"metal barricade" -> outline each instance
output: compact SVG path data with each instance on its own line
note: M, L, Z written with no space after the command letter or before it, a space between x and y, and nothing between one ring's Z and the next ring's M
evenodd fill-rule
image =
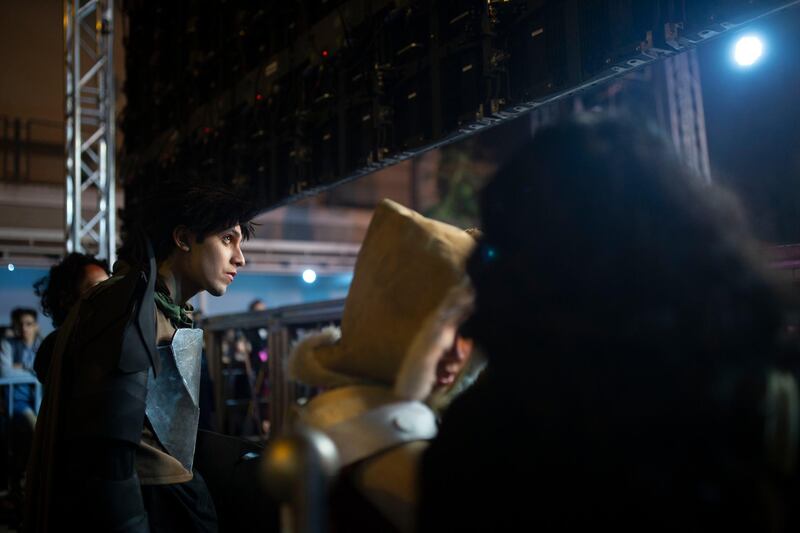
M0 388L8 385L7 409L8 417L12 418L14 409L13 406L13 395L14 387L18 385L33 385L35 388L35 409L37 413L41 403L42 389L41 385L36 377L32 375L28 376L17 376L0 378Z
M268 367L270 395L267 399L271 435L277 435L285 428L287 415L304 391L300 389L300 385L290 381L286 374L286 362L294 343L304 332L340 322L344 306L344 300L333 300L271 309L210 317L203 321L202 326L205 332L205 347L211 379L214 383L215 406L217 430L224 433L228 425L228 413L237 406L228 396L225 385L228 376L223 360L222 346L225 333L230 330L244 330L258 328L266 328L268 335L267 349L269 354Z

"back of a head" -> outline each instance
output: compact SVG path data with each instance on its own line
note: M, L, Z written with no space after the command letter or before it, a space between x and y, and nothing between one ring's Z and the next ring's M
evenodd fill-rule
M107 261L98 259L91 255L73 252L66 255L63 260L50 268L48 275L37 281L34 286L35 292L40 298L43 315L51 317L54 327L59 327L65 320L72 306L80 298L80 287L88 266L94 265L109 273L109 266Z
M489 348L510 336L534 333L555 341L556 351L560 343L585 341L648 345L646 335L670 335L710 354L729 335L737 336L735 343L747 342L747 349L772 336L778 319L772 288L753 259L753 243L734 200L726 192L702 182L684 168L664 139L648 129L619 119L589 116L543 130L504 167L481 194L484 240L470 261L470 273L476 285L479 311L486 319L478 321L477 338ZM502 335L495 335L496 329L479 325L506 322ZM514 361L513 367L528 362Z
M220 185L174 181L158 182L138 197L129 202L122 216L122 236L123 244L118 251L119 258L129 264L142 265L147 259L147 240L151 243L157 262L166 259L175 248L172 233L177 226L185 226L201 241L210 233L240 225L244 239L249 239L253 232L251 220L258 213L258 209L242 192Z
M581 494L599 492L597 502L636 497L644 513L677 504L676 517L701 500L699 478L703 477L721 502L727 493L715 483L735 469L743 480L754 472L740 461L759 461L760 436L755 391L742 393L763 375L780 321L780 308L772 286L753 259L753 243L733 199L686 171L667 142L651 130L623 119L589 116L540 130L500 171L481 194L483 241L471 258L468 268L476 289L475 339L486 348L491 372L503 391L525 386L524 415L549 420L550 467L581 471ZM739 443L731 436L754 432ZM708 453L717 446L721 463Z
M263 311L267 309L266 303L262 299L259 298L252 300L248 306L248 311Z

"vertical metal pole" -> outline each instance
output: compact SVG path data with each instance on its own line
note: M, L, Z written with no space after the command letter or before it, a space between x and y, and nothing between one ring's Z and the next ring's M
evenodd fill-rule
M281 503L281 532L286 533L326 533L328 529L329 489L331 481L338 472L340 463L337 449L333 441L324 433L306 426L299 426L286 434L271 440L263 455L261 466L262 483L266 486L274 500Z
M696 50L692 49L679 54L664 61L664 68L667 99L670 121L670 130L674 145L689 167L693 170L704 180L710 183L711 175L706 133L702 91Z
M221 346L223 333L205 329L204 336L206 357L210 375L214 390L214 401L216 432L225 433L225 420L224 416L225 406L224 390L225 390L224 376L222 374L222 359Z
M698 143L697 147L698 153L698 170L701 176L710 184L712 178L711 173L706 130L701 78L697 50L690 50L688 57L688 64L691 82L691 89L693 97L695 116L696 136Z
M271 320L269 324L268 348L269 352L269 365L271 396L269 408L270 414L270 431L272 435L279 435L283 430L286 422L285 417L290 405L290 397L289 388L294 385L288 382L285 370L285 361L289 354L290 348L290 340L288 326Z
M76 35L76 15L77 9L76 0L64 0L65 62L65 74L66 78L65 91L65 150L66 160L65 213L66 252L80 251L79 228L80 206L80 186L79 169L80 146L79 97L76 98L76 85L78 77L75 73L78 69L80 57L79 52L79 39ZM76 190L78 195L76 207Z
M31 119L26 120L26 125L25 152L25 167L24 180L29 183L31 179L31 153L32 131L32 123Z
M65 68L66 85L65 100L66 181L65 186L65 227L67 252L92 252L114 264L116 243L115 220L115 96L113 77L114 0L64 0ZM83 215L85 210L92 211L85 221Z
M667 98L667 103L669 115L670 134L672 138L673 144L678 151L681 147L681 143L679 121L679 111L676 97L675 80L675 75L674 58L667 58L664 62L665 81Z
M100 254L108 260L111 266L116 259L116 251L115 158L115 93L113 64L115 27L114 20L114 0L108 0L103 12L102 31L105 43L105 54L106 60L104 68L105 74L101 82L101 89L104 93L101 97L102 113L105 130L102 148L101 162L105 167L102 177L100 209L105 215L105 219L101 226L101 247Z
M13 123L14 127L13 156L13 162L14 168L13 179L16 181L21 181L21 153L22 149L21 126L21 121L19 118L15 118Z
M8 130L9 126L8 117L2 117L3 126L2 145L3 161L2 178L7 180L9 176L8 171L8 150L7 146L8 138Z

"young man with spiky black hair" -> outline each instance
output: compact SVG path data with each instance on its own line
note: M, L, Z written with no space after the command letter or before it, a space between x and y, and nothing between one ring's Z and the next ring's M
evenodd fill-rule
M113 277L95 287L74 306L59 333L45 390L27 481L25 528L30 531L48 531L71 525L93 530L134 532L157 531L216 531L216 511L204 481L193 468L198 416L198 391L203 331L193 328L188 300L204 289L216 297L224 294L245 262L240 244L252 235L253 207L239 196L221 188L163 183L123 216L123 243Z

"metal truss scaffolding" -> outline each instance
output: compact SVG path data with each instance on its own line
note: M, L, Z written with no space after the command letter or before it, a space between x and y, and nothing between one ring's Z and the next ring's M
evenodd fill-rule
M66 184L66 251L94 253L112 263L115 258L116 237L115 232L115 110L112 60L113 56L114 0L64 0L66 98L65 102Z
M707 183L711 182L711 175L700 72L698 61L697 50L676 47L677 52L672 52L660 62L641 70L638 75L628 74L621 83L644 83L651 87L650 91L655 97L649 118L655 119L669 135L682 161ZM541 127L548 125L574 113L595 108L591 106L585 109L582 95L574 95L567 105L560 101L550 102L531 111L529 123L532 133ZM620 103L625 110L625 100L611 95L619 93L612 82L605 87L606 99L598 99L601 104L596 108L614 110Z
M671 134L675 146L688 166L709 183L711 179L711 175L706 133L701 81L696 49L691 49L668 58L664 62L664 71L666 79L666 92Z

